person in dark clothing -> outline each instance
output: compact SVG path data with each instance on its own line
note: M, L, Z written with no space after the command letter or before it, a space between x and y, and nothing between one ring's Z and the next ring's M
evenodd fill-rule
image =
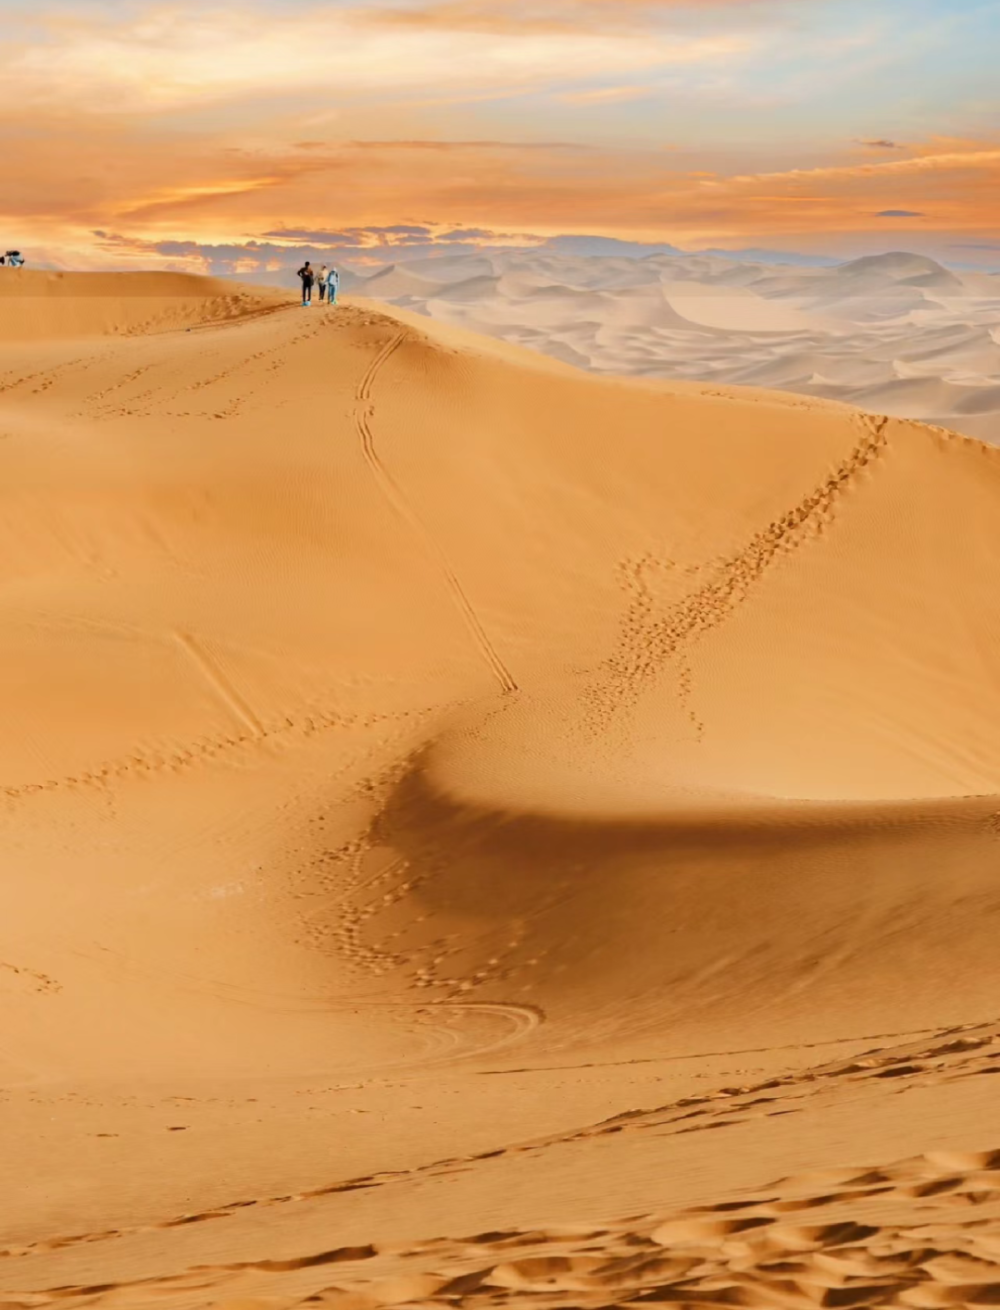
M312 269L310 264L307 260L302 268L298 271L298 275L302 283L302 301L303 307L311 306L312 290L315 279L314 271Z

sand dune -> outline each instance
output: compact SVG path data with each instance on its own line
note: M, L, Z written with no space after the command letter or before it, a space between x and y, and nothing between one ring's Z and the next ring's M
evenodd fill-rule
M9 1170L0 1219L2 1305L241 1307L524 1304L942 1305L992 1303L1000 1286L995 1101L1000 734L999 452L977 441L816 396L593 376L509 343L359 299L332 311L209 283L17 274L0 297L0 608L0 788L6 857L0 925L0 1150ZM818 371L822 355L804 345L799 368Z
M100 335L141 335L238 319L288 304L283 293L190 275L153 273L115 274L89 274L83 291L78 275L5 268L0 279L0 342L43 341Z
M733 262L717 256L654 256L642 260L498 254L440 261L424 259L355 282L355 290L437 319L535 348L578 367L602 373L768 386L923 420L989 441L1000 442L1000 410L994 394L1000 378L1000 280L988 274L954 272L923 256L900 252L862 258L832 268L792 268ZM883 406L879 389L911 377L927 380L924 389L886 391Z

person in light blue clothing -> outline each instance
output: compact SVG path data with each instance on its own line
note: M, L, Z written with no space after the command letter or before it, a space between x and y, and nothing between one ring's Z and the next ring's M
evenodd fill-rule
M327 275L326 281L327 291L327 297L330 304L336 304L339 288L339 275L336 268L331 267Z
M19 251L8 251L6 254L6 262L11 267L22 267L25 261ZM0 264L4 263L3 259L0 259Z

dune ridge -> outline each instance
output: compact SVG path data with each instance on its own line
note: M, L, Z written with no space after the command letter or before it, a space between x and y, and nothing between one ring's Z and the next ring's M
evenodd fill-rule
M0 803L8 864L0 923L0 1146L13 1181L0 1208L0 1294L5 1305L243 1307L499 1304L980 1304L995 1296L993 1118L1000 771L999 451L969 437L818 398L702 383L611 379L372 300L312 311L233 289L223 315L216 284L65 276L0 299L0 608ZM71 316L25 319L23 299L74 305Z

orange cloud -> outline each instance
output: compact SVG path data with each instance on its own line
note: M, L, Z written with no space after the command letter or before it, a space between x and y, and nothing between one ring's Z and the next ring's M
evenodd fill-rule
M791 182L804 181L866 181L937 172L962 172L970 170L983 170L995 172L1000 164L1000 148L981 149L971 145L964 149L942 151L925 148L926 152L906 158L876 163L851 164L739 176L733 179L734 183L758 183L775 179Z
M243 102L250 118L264 100L317 95L325 103L398 97L433 88L435 96L459 89L474 98L487 89L505 93L600 78L626 78L654 68L719 64L746 48L746 38L724 33L682 33L650 41L647 34L622 23L514 24L506 27L438 20L433 10L389 12L358 4L346 8L311 5L284 13L279 23L263 22L229 8L195 8L186 3L183 8L152 6L131 21L112 22L98 11L51 16L41 24L45 40L9 38L0 49L0 110L101 107L103 113L154 113ZM603 6L606 0L572 0L572 5ZM551 0L569 15L571 0ZM642 0L614 0L629 9Z
M0 225L24 246L57 234L74 249L88 249L91 229L110 230L141 241L184 240L239 242L286 227L316 230L418 221L443 229L463 225L544 235L583 232L690 245L759 244L806 234L813 246L828 234L885 233L883 211L912 210L921 213L918 229L984 239L992 233L1000 173L1000 142L929 142L904 159L743 174L693 169L684 152L607 151L540 142L531 149L496 141L311 142L307 151L292 148L235 152L218 145L193 152L186 137L160 138L155 153L125 127L81 141L68 127L42 124L36 140L9 140L5 163L9 183L0 199Z
M410 28L514 34L538 32L576 32L584 25L597 26L605 29L647 26L658 17L684 10L694 12L712 8L735 11L775 9L775 5L767 0L537 0L530 6L512 5L509 0L439 0L435 3L372 10L372 22Z

